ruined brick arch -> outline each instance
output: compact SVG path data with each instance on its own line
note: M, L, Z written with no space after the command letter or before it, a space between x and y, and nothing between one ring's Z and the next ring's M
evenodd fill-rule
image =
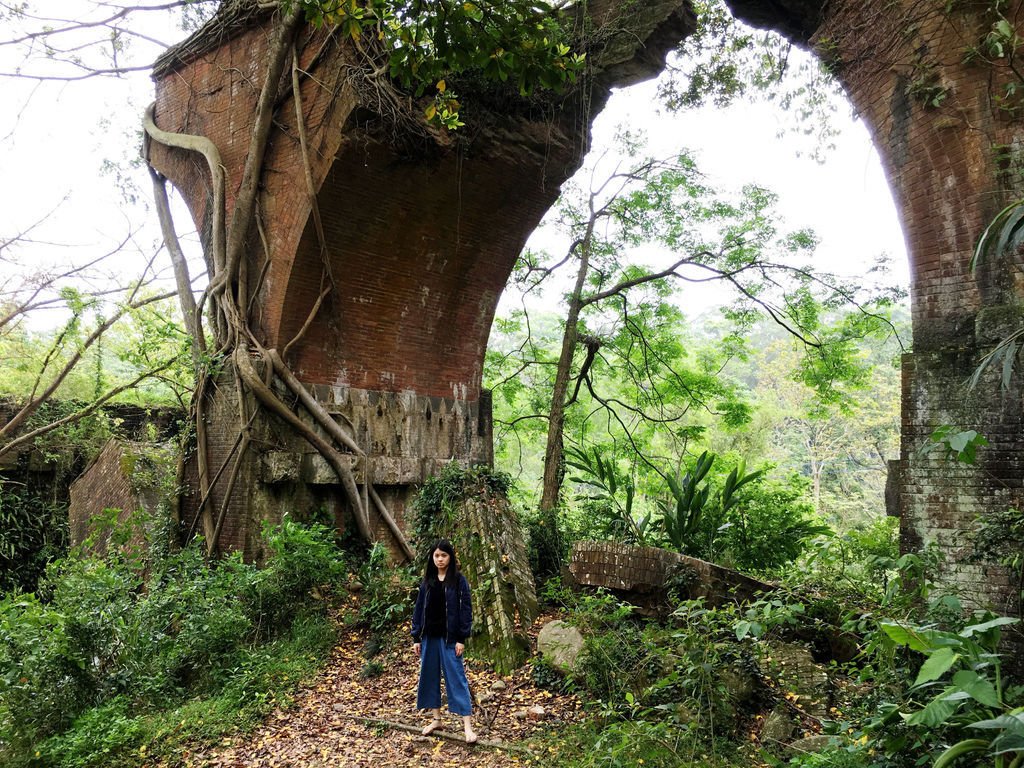
M416 162L403 159L387 146L369 139L335 160L317 197L322 212L344 208L345 215L325 219L332 274L341 291L330 294L330 306L318 315L293 360L304 381L372 390L413 391L422 395L474 401L479 399L483 358L495 306L527 234L552 201L554 190L543 196L522 195L522 190L540 186L536 168L515 162L513 158L468 157L457 151ZM266 299L271 306L309 307L318 292L321 256L316 230L310 222L304 230L284 291ZM305 319L298 313L283 317L267 336L281 340L293 337ZM376 170L369 178L357 171L367 163ZM344 205L354 197L366 201L361 205Z
M694 28L689 6L679 0L646 0L621 18L617 0L589 4L597 24L633 25L625 34L608 34L591 56L597 72L587 89L543 103L497 97L487 87L461 92L469 129L454 141L425 130L400 139L366 92L344 74L352 63L344 45L325 51L323 32L303 32L300 67L317 75L303 80L300 90L310 146L312 176L326 237L326 258L313 222L291 99L283 99L266 164L261 211L266 230L252 233L244 275L252 301L252 320L267 346L283 349L299 331L328 278L336 286L287 359L316 397L345 421L370 457L355 468L362 483L377 486L400 514L409 490L446 459L490 459L489 403L479 384L484 350L495 305L521 245L582 158L590 122L613 87L656 74L665 53ZM990 387L966 398L961 385L988 344L1021 316L1014 264L993 261L975 276L966 267L977 235L1010 193L990 151L996 145L1019 146L1020 123L995 109L991 95L1003 73L963 63L962 42L979 31L971 18L919 12L926 4L904 0L879 7L859 0L731 0L737 16L828 52L853 104L868 123L894 192L911 256L914 352L904 359L902 449L891 480L907 549L933 540L947 551L946 579L968 584L979 601L1010 609L1007 574L990 565L967 563L964 534L977 512L1019 503L1022 476L1020 403ZM225 161L229 209L245 157L247 132L271 20L256 13L218 30L218 37L175 48L157 63L157 123L166 130L203 134L215 140ZM248 550L254 545L253 519L278 516L288 504L323 504L344 521L329 472L268 422L246 480L267 492L229 512L224 544ZM916 452L923 439L939 424L969 425L985 433L993 444L979 467L953 469ZM201 166L186 152L154 146L151 161L181 189L200 227L208 221L209 188ZM938 110L909 94L924 75L937 77L950 96ZM216 407L229 414L234 406L226 400Z
M907 552L932 543L942 551L940 580L963 591L968 600L1009 613L1019 610L1019 599L1009 573L993 564L971 561L969 536L978 515L1020 505L1024 472L1021 399L1001 392L994 373L973 392L964 386L984 352L1022 322L1020 267L1009 257L991 258L974 273L968 268L977 239L994 214L1018 194L998 165L996 148L1019 146L1024 134L1019 116L997 107L996 96L1011 74L1004 66L969 61L964 52L992 27L977 4L948 12L943 3L896 2L881 8L854 0L834 0L828 3L802 2L767 4L733 0L734 11L749 21L777 28L827 54L849 98L869 128L891 186L905 236L910 264L913 352L903 357L901 456L889 467L890 513L900 516L902 546ZM920 450L934 430L944 424L979 430L992 442L975 467L955 466ZM937 107L914 93L923 85L940 89L945 97ZM1012 1L1006 17L1019 20L1021 3ZM1010 390L1020 393L1019 379Z

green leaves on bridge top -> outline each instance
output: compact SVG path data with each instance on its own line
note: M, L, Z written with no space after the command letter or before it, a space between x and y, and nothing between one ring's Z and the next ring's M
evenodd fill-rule
M425 110L426 116L452 129L462 124L457 119L458 103L450 90L437 86L450 77L473 74L496 82L512 81L524 97L538 88L558 90L575 81L585 61L584 54L572 52L559 7L545 0L365 0L292 0L302 6L308 22L315 25L337 25L342 35L349 37L374 66L417 95L432 94L435 102Z

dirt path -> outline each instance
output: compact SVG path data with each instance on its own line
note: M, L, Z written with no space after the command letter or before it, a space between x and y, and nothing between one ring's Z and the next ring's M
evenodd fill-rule
M300 766L314 768L332 766L388 768L392 766L459 766L475 768L552 763L540 756L537 762L524 752L513 752L365 724L358 718L373 718L422 727L428 719L414 709L418 663L409 644L403 643L374 657L383 669L377 677L362 679L368 635L360 630L344 629L328 664L308 686L298 691L290 708L273 712L259 728L248 734L225 739L217 747L185 756L187 766L260 767ZM557 695L533 687L528 664L508 677L500 678L480 663L469 660L468 675L473 694L484 700L474 722L480 739L530 748L531 739L550 729L581 718L579 701L573 696ZM444 730L461 735L461 719L446 712ZM539 704L545 714L526 712ZM535 753L542 749L534 739Z

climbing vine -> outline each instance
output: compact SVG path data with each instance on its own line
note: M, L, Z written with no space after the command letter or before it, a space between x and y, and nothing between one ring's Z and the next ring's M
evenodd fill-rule
M427 480L421 488L414 502L414 535L418 550L422 552L434 542L446 535L458 506L470 492L481 491L498 496L507 496L511 483L510 475L483 464L466 469L455 462L450 462L436 475Z

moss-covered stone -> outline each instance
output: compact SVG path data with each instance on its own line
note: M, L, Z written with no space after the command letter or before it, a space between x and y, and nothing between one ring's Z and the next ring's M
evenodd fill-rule
M472 588L474 611L474 633L468 644L474 654L488 660L500 674L504 674L521 665L529 655L529 643L525 631L537 614L537 600L521 525L507 497L507 478L485 467L464 470L456 465L450 465L425 485L417 502L417 524L418 544L422 550L440 537L451 540L456 549L461 567Z

